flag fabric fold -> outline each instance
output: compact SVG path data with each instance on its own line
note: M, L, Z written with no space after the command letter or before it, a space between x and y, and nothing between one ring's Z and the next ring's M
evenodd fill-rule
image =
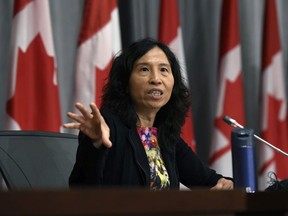
M178 59L181 67L182 76L188 88L189 87L188 76L186 69L185 58L182 37L182 32L179 19L178 11L178 7L177 0L161 0L160 3L159 30L158 28L158 39L162 42L168 45L173 52L174 52ZM182 130L181 136L188 145L195 151L196 149L192 116L192 111L191 109L185 120Z
M278 27L276 3L274 0L266 1L265 10L263 34L262 62L261 85L261 95L262 93L261 102L261 137L287 153L288 151L287 126L287 101L285 93L285 87L284 70L282 53L280 43L280 39ZM280 179L288 178L288 158L265 145L259 142L258 163L258 175L259 173L258 189L263 190L268 186L269 180L268 175L269 171L276 173L277 177Z
M111 68L113 57L121 50L121 41L118 9L116 0L102 1L104 0L86 0L85 2L82 23L79 39L76 68L75 98L74 99L75 102L80 102L87 106L92 102L96 102L99 107L101 103L102 89Z
M244 125L244 102L241 60L241 52L238 15L238 4L237 0L223 0L222 6L221 27L220 35L219 60L218 87L218 91L216 112L209 159L209 166L225 176L233 176L231 146L231 127L223 121L223 117L226 115L236 120L241 124Z
M47 0L37 0L33 1L25 0L15 0L14 5L12 28L10 74L10 80L8 92L8 99L6 105L7 116L6 121L6 129L17 130L33 130L52 131L57 132L61 131L61 117L59 96L57 78L57 71L52 32L50 16L49 3Z

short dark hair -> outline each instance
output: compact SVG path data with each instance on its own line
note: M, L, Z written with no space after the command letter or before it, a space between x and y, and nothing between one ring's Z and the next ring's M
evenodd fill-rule
M178 61L174 53L170 50L168 46L160 42L150 38L145 38L131 44L128 48L123 50L114 60L109 75L107 84L104 86L103 91L102 103L101 108L110 110L118 115L123 121L123 122L129 126L135 126L137 121L137 115L133 108L132 102L128 91L129 81L135 62L150 50L155 47L159 47L166 55L171 67L174 80L174 85L171 97L167 104L160 109L157 114L154 125L158 128L158 139L159 145L164 145L171 146L178 138L181 132L181 128L185 120L186 114L189 109L191 102L189 89L185 85L181 73L181 69Z

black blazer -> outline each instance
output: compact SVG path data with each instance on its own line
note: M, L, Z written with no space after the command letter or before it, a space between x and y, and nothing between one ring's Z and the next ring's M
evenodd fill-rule
M150 169L146 153L138 134L136 126L130 128L125 125L116 115L106 111L101 111L103 116L110 129L110 139L113 146L109 148L96 149L93 145L89 137L80 132L79 135L79 145L77 150L76 161L69 179L70 186L88 186L141 187L145 187L149 188L150 182ZM179 137L179 140L172 151L167 151L161 147L161 153L167 170L169 175L171 188L179 188L179 182L188 187L210 187L215 185L222 176L218 174L213 170L205 166L187 144Z

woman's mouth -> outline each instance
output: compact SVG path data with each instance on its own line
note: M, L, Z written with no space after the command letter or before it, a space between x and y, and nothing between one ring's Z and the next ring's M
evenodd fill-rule
M155 89L148 91L148 94L154 99L160 99L162 97L163 93L161 90L153 90Z

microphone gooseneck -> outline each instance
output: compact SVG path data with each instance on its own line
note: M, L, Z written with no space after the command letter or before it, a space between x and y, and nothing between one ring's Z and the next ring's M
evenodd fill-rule
M265 140L254 134L252 135L258 140L275 150L280 153L286 156L287 157L288 157L288 153L287 153L280 149L276 147L270 143ZM235 120L228 116L224 116L223 119L224 122L233 127L238 128L236 127L241 128L245 128Z
M241 125L235 120L228 116L224 116L223 118L224 122L230 125L231 126L237 128L235 127L243 128L245 128Z

